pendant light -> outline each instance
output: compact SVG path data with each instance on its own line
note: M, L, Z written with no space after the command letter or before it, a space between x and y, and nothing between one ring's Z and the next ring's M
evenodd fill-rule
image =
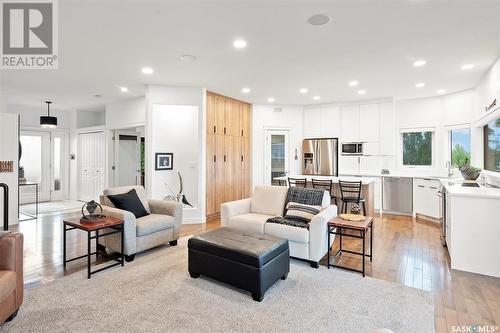
M47 116L40 116L40 124L42 128L56 128L57 126L57 117L50 116L50 104L53 102L49 101L44 102L47 104Z

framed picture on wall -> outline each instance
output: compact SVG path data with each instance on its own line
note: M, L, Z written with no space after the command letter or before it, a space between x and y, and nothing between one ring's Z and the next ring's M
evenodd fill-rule
M173 168L173 153L155 153L155 170L172 170Z

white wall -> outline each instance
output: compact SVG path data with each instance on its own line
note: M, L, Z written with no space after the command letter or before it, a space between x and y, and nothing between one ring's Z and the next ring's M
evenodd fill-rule
M146 119L146 106L145 97L136 98L107 104L105 111L105 123L108 128L117 129L139 126L145 125Z
M301 154L303 135L303 106L271 105L255 104L253 107L253 123L252 144L253 150L252 154L253 174L253 186L257 185L264 184L265 180L264 173L264 167L265 129L282 129L289 130L290 158L289 164L290 166L289 174L301 174ZM293 160L295 149L297 149L299 158L297 161ZM275 112L275 108L281 109L281 112Z
M473 147L477 152L471 157L474 164L482 167L484 166L483 153L483 127L484 123L497 118L500 118L500 57L492 66L486 74L478 84L475 90L475 112L474 116L476 121L473 134ZM500 174L487 171L486 173L488 181L500 185ZM489 106L496 98L497 102L497 106L492 109L486 112L485 107Z
M18 146L19 148L18 141L19 136L18 127L18 115L16 114L0 113L0 160L5 161L14 161L13 172L11 173L0 173L0 183L4 183L8 185L9 189L9 225L18 223L18 156ZM2 189L0 193L0 230L2 229L4 221L3 220L3 207L4 193Z
M76 114L76 128L81 128L97 126L103 126L105 123L105 112L103 111L94 112L92 111L77 111Z
M170 179L175 179L175 165L181 165L192 171L191 179L185 179L185 182L197 184L195 199L191 200L198 204L193 208L184 208L184 218L183 223L205 223L205 183L206 163L205 159L206 149L206 92L205 88L190 87L156 86L147 86L146 93L146 146L145 153L146 157L145 164L146 189L150 197L161 199L168 193L164 185L168 173ZM161 116L162 109L167 110L168 106L192 106L198 108L197 130L198 134L196 138L190 138L184 136L179 140L180 131L192 132L194 124L187 122L188 118L179 113L179 119L174 119L169 111L167 117ZM174 152L174 171L154 171L154 156L155 152ZM154 137L155 126L157 130L163 130L160 137ZM197 162L191 161L193 152L197 153ZM167 149L172 151L156 151L156 149ZM175 125L182 127L176 129L170 128ZM191 152L184 156L183 150Z
M449 130L455 126L471 126L474 120L474 90L468 90L443 96L406 100L397 100L395 106L396 128L397 135L396 152L396 157L392 162L391 169L401 172L407 171L426 173L443 173L446 169L446 161L450 160L449 141ZM402 155L400 129L410 129L411 128L432 128L435 130L434 137L434 143L433 168L408 168L402 167Z

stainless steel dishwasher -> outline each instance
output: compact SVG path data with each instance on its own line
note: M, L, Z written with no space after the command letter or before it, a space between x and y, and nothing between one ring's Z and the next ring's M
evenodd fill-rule
M382 200L382 207L384 212L391 213L397 213L407 215L413 215L413 178L407 177L383 177L382 186L383 193Z

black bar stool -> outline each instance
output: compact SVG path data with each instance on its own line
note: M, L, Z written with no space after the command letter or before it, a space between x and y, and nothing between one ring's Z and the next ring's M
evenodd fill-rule
M330 179L316 179L312 178L312 184L313 188L323 189L329 191L331 198L331 202L332 200L336 206L337 204L337 198L333 193L333 181Z
M292 178L288 177L288 183L290 187L294 186L299 187L303 187L304 189L307 185L307 179L305 178Z
M366 216L366 212L365 199L361 197L362 181L343 181L339 180L339 184L341 195L342 204L341 209L341 213L347 213L348 203L362 204L363 208L363 215Z

